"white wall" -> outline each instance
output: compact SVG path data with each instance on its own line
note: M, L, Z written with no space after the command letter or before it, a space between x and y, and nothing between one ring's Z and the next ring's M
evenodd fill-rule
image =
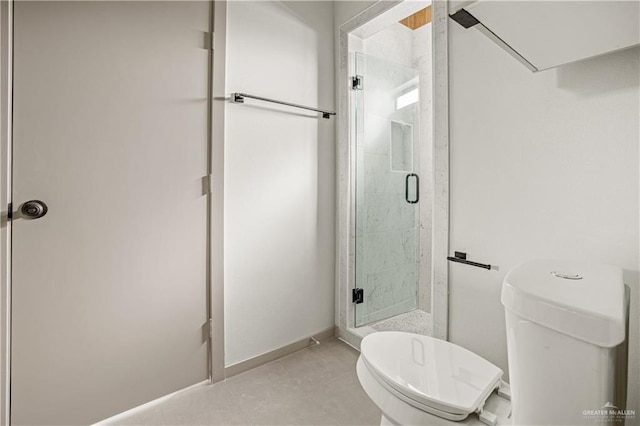
M244 105L227 105L225 151L225 318L226 364L231 365L296 341L334 325L334 244L335 176L334 119L325 120L312 113L247 99ZM227 61L227 93L242 92L313 106L334 109L333 2L228 2Z
M501 282L507 271L521 261L538 257L575 259L615 264L624 268L625 281L632 289L629 409L640 410L640 354L638 346L639 195L638 172L640 49L629 50L539 73L534 75L475 29L465 30L450 20L450 54L451 250L466 251L471 260L499 265L500 271L487 271L462 265L450 265L450 340L478 353L507 370L507 357L503 311L500 301Z

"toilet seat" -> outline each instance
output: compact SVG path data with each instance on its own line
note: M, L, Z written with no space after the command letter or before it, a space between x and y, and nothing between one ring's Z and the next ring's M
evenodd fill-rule
M459 421L464 419L473 412L481 412L486 400L501 383L502 370L475 354L457 345L431 337L401 332L378 332L366 336L361 343L361 355L362 363L375 379L396 397L419 409L448 420Z

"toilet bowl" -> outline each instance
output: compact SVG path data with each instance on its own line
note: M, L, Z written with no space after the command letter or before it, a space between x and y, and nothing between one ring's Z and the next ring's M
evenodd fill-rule
M505 312L511 387L502 380L503 371L478 355L452 343L434 338L405 332L376 332L363 338L356 370L363 389L382 412L381 425L559 425L592 425L594 420L588 413L613 406L624 411L626 398L628 295L622 280L622 269L612 266L550 260L537 260L522 264L508 273L504 280L501 299ZM596 419L600 424L612 425L621 423L617 417L602 416Z
M502 370L475 354L455 344L430 337L402 332L378 332L366 336L361 343L361 354L357 363L357 375L364 390L383 413L381 424L410 425L450 425L454 424L475 425L483 424L494 425L507 424L510 411L509 388L502 380Z

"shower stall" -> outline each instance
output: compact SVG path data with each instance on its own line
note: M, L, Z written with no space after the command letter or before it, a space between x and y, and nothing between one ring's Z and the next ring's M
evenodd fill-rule
M339 93L339 146L338 159L339 177L338 267L339 295L337 303L339 333L343 339L357 346L362 336L374 331L389 330L405 331L446 338L447 296L448 183L448 110L446 92L446 5L404 1L392 6L377 4L340 28L340 75L348 82Z
M418 70L377 57L357 52L355 56L355 72L353 97L356 153L355 178L355 291L359 298L355 308L355 326L362 326L418 308L419 254L420 165L418 152L421 126L419 108L420 91Z

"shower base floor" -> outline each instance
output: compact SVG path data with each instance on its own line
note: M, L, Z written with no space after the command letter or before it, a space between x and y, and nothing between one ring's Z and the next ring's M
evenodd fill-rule
M398 331L409 332L428 336L432 335L432 315L422 310L417 309L371 324L370 327L378 331Z

